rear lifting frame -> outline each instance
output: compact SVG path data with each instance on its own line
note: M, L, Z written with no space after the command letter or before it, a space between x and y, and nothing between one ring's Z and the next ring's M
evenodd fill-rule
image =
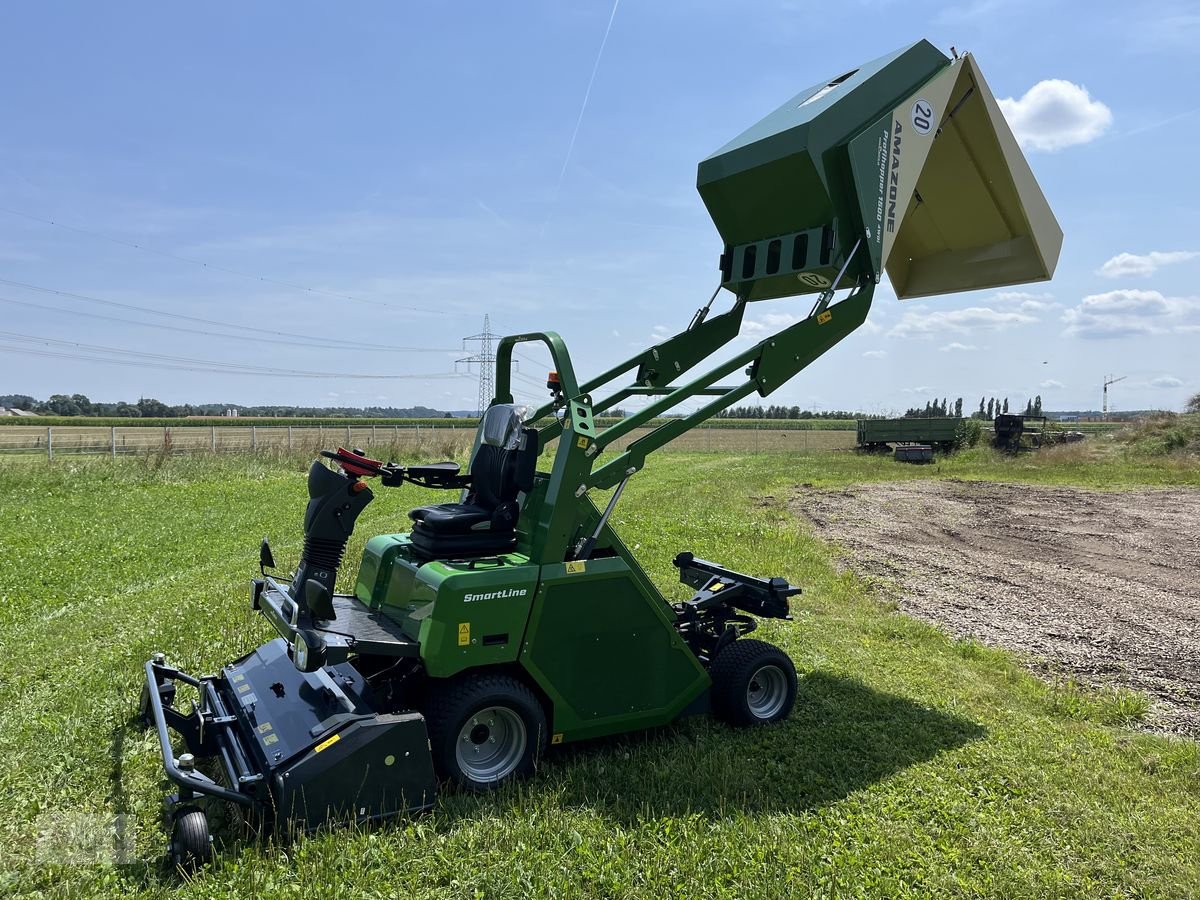
M680 581L698 589L692 599L671 605L677 617L675 627L695 655L706 667L728 643L757 629L757 622L752 616L790 620L788 612L788 598L800 594L801 590L781 578L761 579L735 572L685 552L678 555L673 562L680 571Z

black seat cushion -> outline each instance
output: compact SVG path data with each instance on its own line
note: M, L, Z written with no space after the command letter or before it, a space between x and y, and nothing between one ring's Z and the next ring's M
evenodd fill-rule
M468 532L474 530L491 530L491 512L483 507L469 503L447 503L413 509L408 515L414 522L423 523L431 532L454 534Z

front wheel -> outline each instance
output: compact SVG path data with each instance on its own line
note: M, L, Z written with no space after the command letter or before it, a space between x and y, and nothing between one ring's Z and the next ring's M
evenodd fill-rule
M789 715L795 703L797 691L797 675L790 657L779 648L766 642L753 639L738 639L720 651L710 668L712 709L716 716L732 725L747 726L778 722Z
M433 688L425 712L434 763L439 775L470 791L483 792L531 775L546 745L546 719L540 703L528 687L512 677L498 674L474 674Z
M195 806L184 806L174 812L168 854L171 865L184 872L191 872L208 863L212 855L212 841L205 811Z

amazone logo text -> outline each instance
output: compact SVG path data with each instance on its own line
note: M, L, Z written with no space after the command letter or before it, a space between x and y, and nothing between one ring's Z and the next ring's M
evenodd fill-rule
M892 142L892 151L891 168L888 191L888 204L886 228L889 233L894 232L898 191L898 184L901 144L901 135L902 126L898 118L894 123L894 128Z

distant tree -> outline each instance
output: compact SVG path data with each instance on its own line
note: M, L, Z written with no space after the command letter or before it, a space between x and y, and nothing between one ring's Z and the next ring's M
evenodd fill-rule
M1008 415L1009 411L1009 399L1005 396L1003 403L1003 413Z
M987 409L986 418L990 419L994 418L994 399L989 399L987 403Z
M27 395L15 394L13 395L0 395L0 407L16 409L29 411L35 409L39 402L34 398Z
M141 412L142 417L153 418L173 417L174 413L172 409L157 399L144 397L139 399L137 405Z
M1200 393L1198 393L1189 398L1185 406L1185 411L1191 413L1200 413Z
M1027 405L1024 411L1024 415L1031 416L1033 415L1033 403L1032 399L1027 401Z
M1033 401L1033 416L1042 416L1042 398L1038 394Z
M81 414L79 406L70 396L61 394L54 394L46 401L38 405L38 411L44 414L63 416L77 416Z
M977 414L980 419L986 419L985 404L985 400L981 397L979 409Z
M961 418L963 413L963 399L964 398L960 397L956 399L954 410L954 416Z

